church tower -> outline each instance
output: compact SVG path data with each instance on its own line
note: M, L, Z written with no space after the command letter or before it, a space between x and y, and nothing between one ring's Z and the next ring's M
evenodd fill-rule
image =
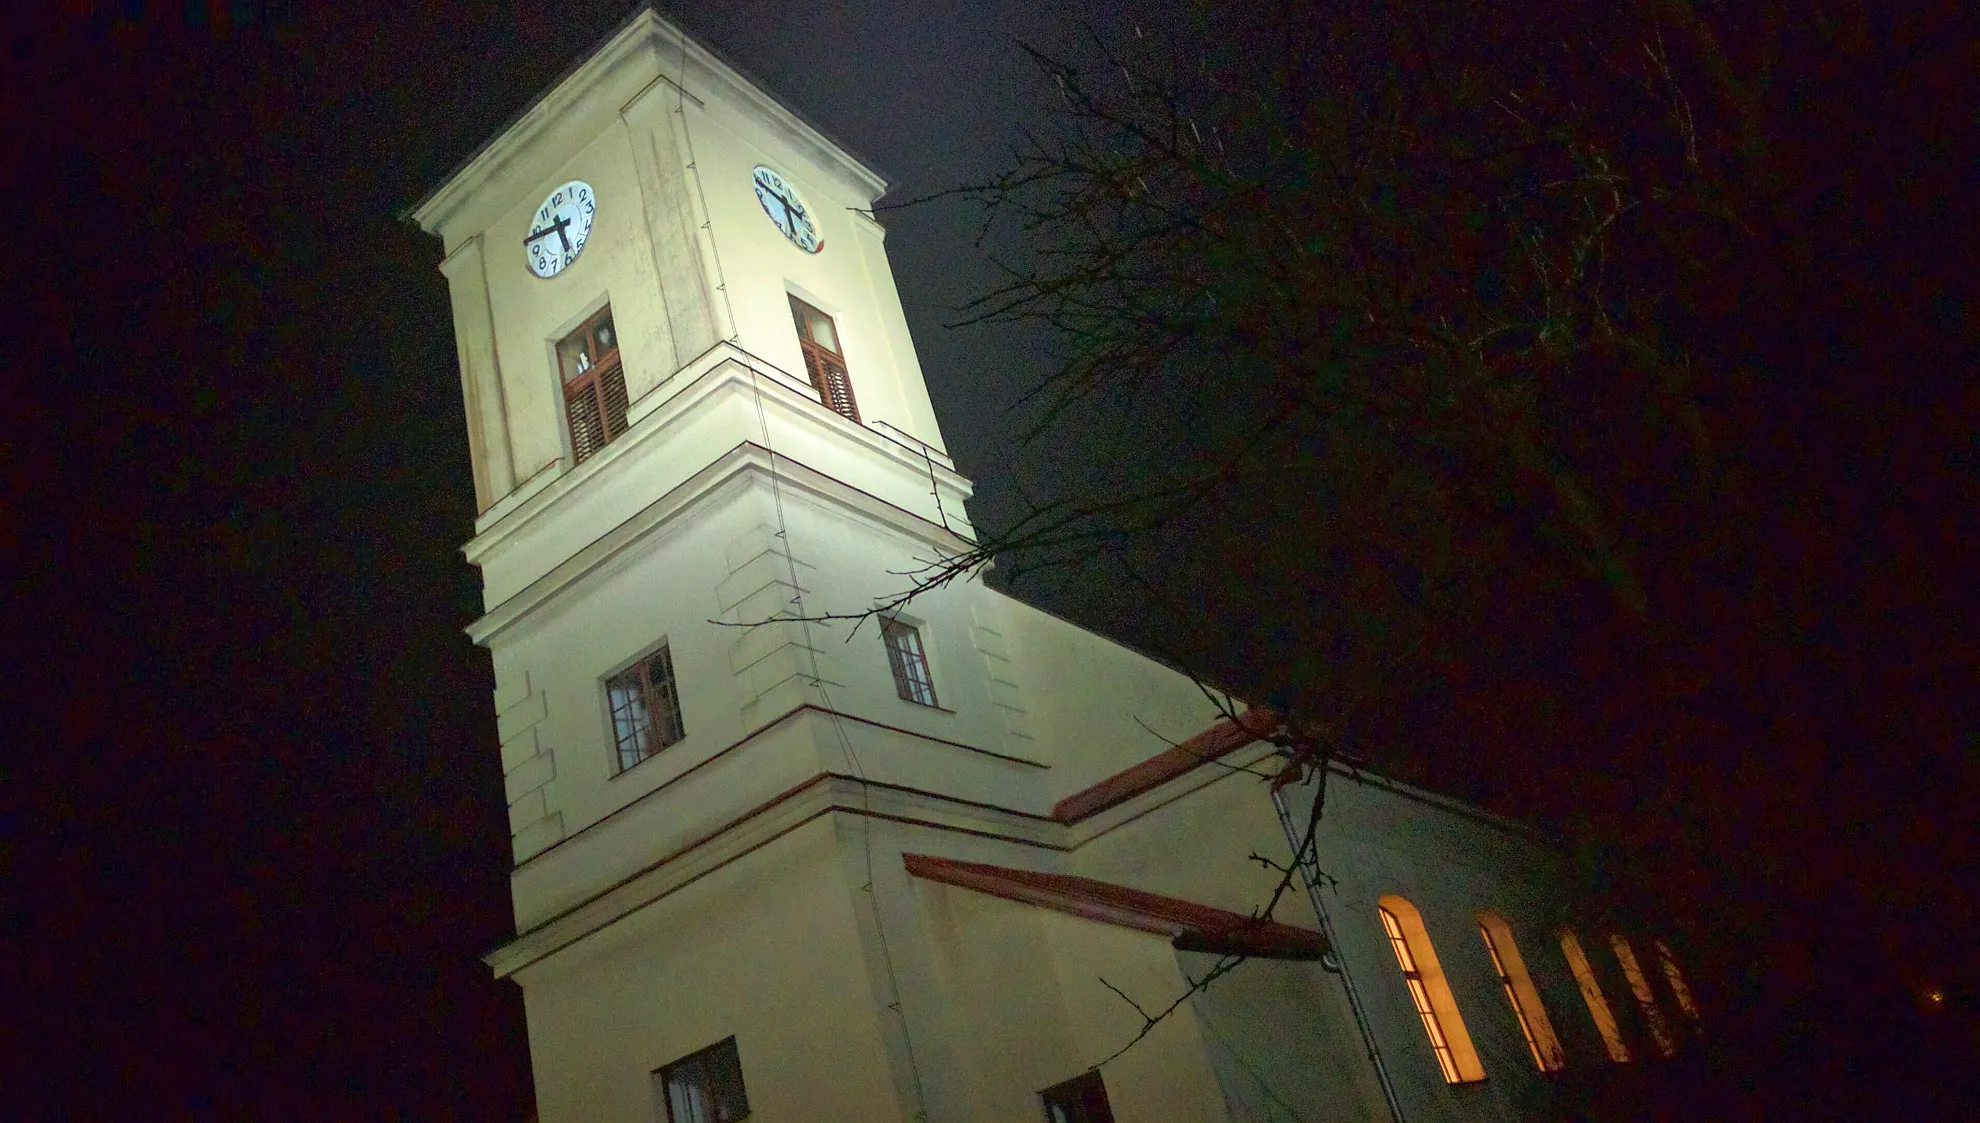
M655 13L643 10L524 111L411 212L444 246L479 515L465 555L482 573L486 611L468 632L490 651L515 865L513 892L518 938L490 961L524 986L543 1117L630 1118L598 1101L584 1074L619 1051L641 1073L691 1048L641 1050L648 1037L715 1045L737 1031L720 1017L747 975L767 1002L788 982L811 1029L742 1044L751 1069L789 1068L788 1089L841 1088L847 1105L812 1117L879 1118L870 1105L902 1100L887 1057L905 1046L880 1016L896 996L868 970L874 936L848 888L871 880L847 859L832 807L881 801L871 783L1043 807L1050 801L995 621L954 596L930 595L887 621L812 623L799 618L871 607L903 587L902 570L967 545L969 485L946 455L871 207L886 184L838 145ZM759 1111L779 1093L752 1080ZM592 1018L629 999L640 1008Z
M1250 918L1279 877L1250 854L1290 856L1284 804L1255 777L1275 765L1271 714L1220 715L1194 683L1170 669L976 583L949 584L875 618L920 562L967 548L969 485L946 454L871 207L886 185L830 139L649 9L638 13L472 156L410 214L443 244L479 517L464 554L482 573L486 606L468 633L493 656L495 709L513 845L516 936L486 961L523 988L541 1119L731 1123L735 1120L1267 1119L1259 1075L1335 1118L1491 1118L1518 1118L1526 1051L1483 951L1467 909L1507 919L1500 947L1552 924L1559 856L1514 827L1360 774L1336 777L1329 801L1329 898L1356 922L1333 933L1317 895L1293 894L1268 923ZM1409 922L1406 939L1441 945L1451 1066L1368 1067L1377 1046L1420 1054L1423 1027L1377 917L1377 902ZM1118 993L1158 1010L1225 955L1249 956L1244 969L1151 1029ZM1576 984L1537 940L1525 958L1548 1002L1565 1007ZM1385 1005L1353 1010L1321 959L1388 984ZM1487 1065L1507 1075L1487 1089L1452 1094Z

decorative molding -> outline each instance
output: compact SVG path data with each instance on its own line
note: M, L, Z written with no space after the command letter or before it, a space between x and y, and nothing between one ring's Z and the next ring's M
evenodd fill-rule
M714 399L726 393L747 395L752 410L759 404L777 410L779 419L851 439L863 452L878 453L880 460L913 477L917 486L930 475L928 463L917 451L820 406L814 392L774 366L727 342L716 344L646 395L654 403L638 414L627 432L584 462L529 489L526 498L499 504L477 523L477 535L462 548L469 564L482 565L510 540L539 519L558 514L573 501L569 497L591 478L619 474L624 465L658 450L658 438L685 422L690 414L714 408ZM967 478L938 464L933 475L944 492L944 507L955 512L941 535L950 539L969 527L960 515L974 488ZM760 430L744 444L761 440Z
M499 499L477 518L475 528L477 536L501 521L509 514L539 493L558 478L563 461L559 456L540 466L526 479L515 485L508 494ZM474 558L469 558L471 563L479 564Z
M1052 838L1063 829L1041 818L925 792L868 782L835 773L821 772L754 806L729 823L701 835L635 873L542 922L483 957L500 978L512 974L653 903L821 817L835 813L897 822L1052 849L1063 849Z
M461 242L439 266L448 283L478 509L486 512L514 490L515 476L503 382L481 235L477 235Z
M971 606L971 641L983 664L991 703L996 708L1008 747L1021 755L1036 756L1039 751L1030 727L1022 690L1001 629L985 622L979 606Z
M538 148L575 145L591 139L589 135L574 137L568 125L585 103L610 92L604 87L630 69L637 70L635 100L658 83L702 107L715 94L757 117L872 200L885 192L887 182L802 117L739 74L729 63L647 7L643 9L551 83L419 202L402 214L430 233L442 233L476 193L511 186L500 181L517 176L516 167ZM627 103L623 93L601 110L612 113ZM544 154L545 160L562 154L560 150Z
M688 178L693 173L682 153L683 140L674 105L668 104L671 85L652 85L619 110L631 151L649 248L673 351L669 366L677 370L724 336L708 250L698 233L692 202L697 193Z
M1271 757L1277 750L1267 742L1248 741L1223 753L1224 768L1188 768L1074 821L824 770L701 834L629 876L546 919L483 957L499 976L509 976L820 817L835 815L888 822L1004 842L1055 855L1071 854L1095 840ZM1417 799L1429 797L1479 823L1541 842L1524 826L1390 781L1375 785ZM1333 771L1354 780L1371 778L1336 765ZM811 706L802 706L772 723L779 724ZM760 730L715 756L720 756L765 731ZM593 823L572 838L598 827Z
M503 631L668 524L696 502L733 483L769 487L773 476L787 496L795 492L861 515L865 520L939 549L966 550L966 541L929 520L796 462L746 441L663 495L489 611L465 630L474 642L486 646Z
M542 744L537 729L548 717L547 701L542 691L525 693L497 714L497 727L504 769L504 782L515 861L519 864L561 841L564 836L561 813L551 807L549 785L556 775L554 751Z

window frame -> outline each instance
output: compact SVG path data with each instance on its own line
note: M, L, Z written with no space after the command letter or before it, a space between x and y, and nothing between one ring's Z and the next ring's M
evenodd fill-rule
M1659 1052L1666 1058L1675 1056L1677 1049L1676 1039L1652 990L1649 980L1633 948L1621 933L1611 933L1609 939L1610 946L1624 975L1625 980L1643 1015L1649 1033Z
M1663 939L1654 939L1653 944L1666 982L1681 1012L1695 1024L1701 1020L1694 994L1680 970L1672 950Z
M670 642L663 641L636 660L603 678L607 726L611 732L614 749L614 777L621 775L686 739L684 712L680 697L678 678L671 655ZM640 732L646 733L646 750L638 755L628 757L628 738L621 734L620 707L613 696L620 683L630 677L638 684L638 693L647 723L643 730L632 730L635 743ZM664 680L656 683L652 672L656 664L665 668ZM664 714L672 719L664 726L658 717Z
M1038 1093L1046 1123L1115 1123L1101 1073L1095 1068L1043 1090ZM1064 1114L1054 1115L1055 1107Z
M679 1058L654 1071L652 1075L656 1093L664 1109L668 1123L740 1123L751 1116L736 1037L732 1036ZM695 1074L699 1079L693 1087L701 1093L706 1104L714 1105L706 1119L683 1119L675 1111L673 1094L677 1077L689 1066L697 1066ZM717 1098L723 1090L717 1084L724 1075L732 1077L732 1089L738 1099L741 1113L734 1115L719 1114L722 1105ZM727 1072L716 1072L717 1065L726 1067Z
M862 423L851 381L844 349L843 333L837 319L794 293L787 293L807 379L825 407L857 424ZM836 347L829 347L815 339L807 314L815 316L830 324Z
M881 636L898 696L902 700L933 709L941 709L922 627L918 622L896 615L882 615L881 619ZM919 678L915 673L918 664Z
M1553 1028L1544 1004L1531 978L1510 927L1501 915L1485 909L1477 915L1478 928L1493 967L1537 1068L1544 1073L1556 1072L1565 1067L1565 1053Z
M597 455L626 432L630 426L626 415L630 405L619 341L620 337L609 301L552 344L552 354L564 407L565 428L574 467ZM600 437L595 447L582 444L574 408L585 397L596 412ZM565 370L566 346L579 339L582 368L574 374ZM609 321L612 327L612 344L602 348L596 339L599 327Z
M1630 1063L1632 1056L1618 1020L1604 993L1576 933L1569 928L1559 934L1562 952L1581 992L1585 1004L1601 1038L1610 1060L1619 1064Z
M1378 915L1405 982L1405 987L1427 1037L1446 1085L1481 1083L1486 1076L1418 909L1404 898L1390 894L1377 902Z

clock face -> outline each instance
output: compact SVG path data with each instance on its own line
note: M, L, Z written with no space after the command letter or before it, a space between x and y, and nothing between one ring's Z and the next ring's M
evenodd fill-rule
M788 183L775 171L765 166L757 166L753 174L756 194L763 208L787 239L807 253L817 253L823 248L823 237L818 229L811 210L804 203L793 186Z
M547 278L554 277L576 260L587 240L596 208L596 200L591 188L581 181L571 181L554 190L534 215L524 243L529 268L537 277Z

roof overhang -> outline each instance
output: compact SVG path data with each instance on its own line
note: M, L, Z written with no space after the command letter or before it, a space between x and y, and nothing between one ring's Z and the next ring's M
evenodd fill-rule
M1184 774L1205 763L1219 759L1273 733L1281 723L1278 715L1266 707L1253 707L1234 718L1222 718L1194 736L1100 782L1060 800L1053 808L1052 818L1068 824L1076 823Z
M904 854L906 871L917 878L969 889L1087 919L1168 937L1175 949L1258 958L1315 961L1327 955L1331 947L1322 933L1275 921L1083 877L1030 871L919 854Z

